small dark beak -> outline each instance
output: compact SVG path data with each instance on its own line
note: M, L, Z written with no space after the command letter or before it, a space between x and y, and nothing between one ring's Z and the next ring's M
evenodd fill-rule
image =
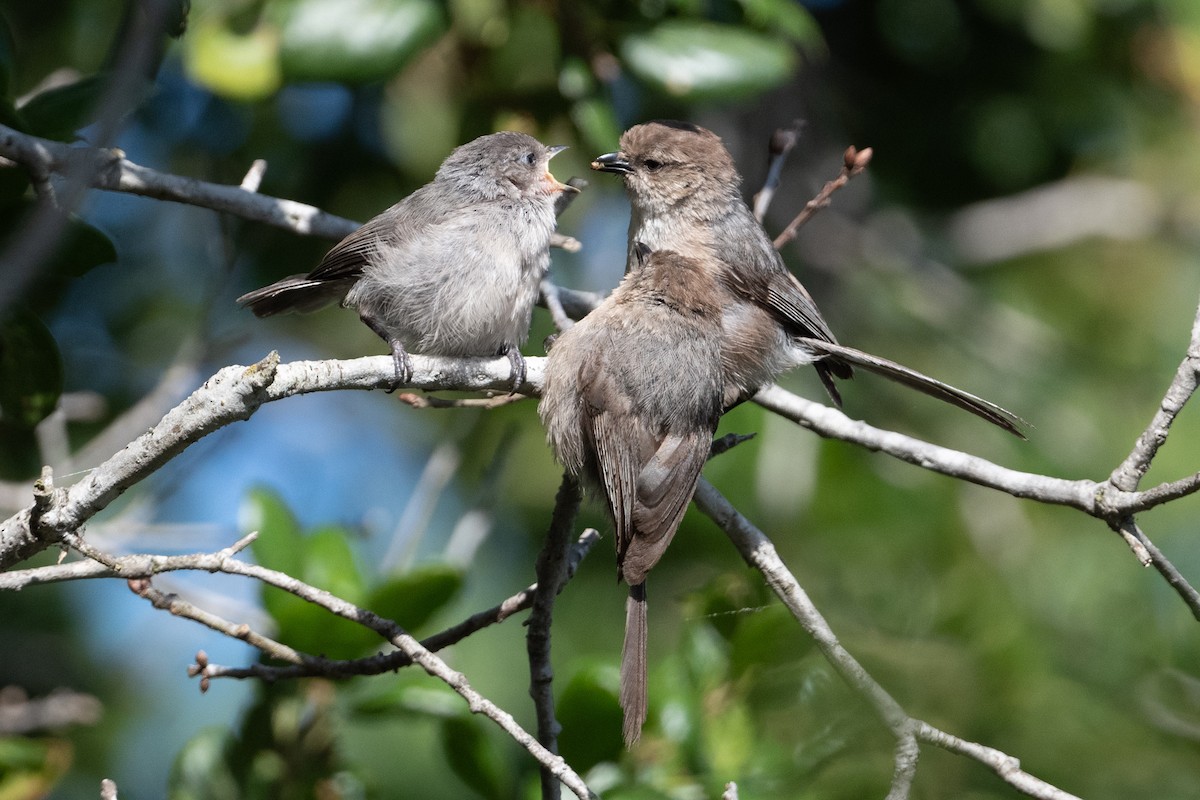
M592 170L622 174L628 174L632 172L632 167L626 158L619 152L605 154L596 158L591 164Z

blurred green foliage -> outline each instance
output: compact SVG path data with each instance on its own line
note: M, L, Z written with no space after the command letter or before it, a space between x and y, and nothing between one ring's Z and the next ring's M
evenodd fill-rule
M1188 3L1148 0L674 0L546 2L527 0L199 0L167 3L157 67L131 99L122 144L133 160L187 176L237 183L255 157L270 163L262 190L364 220L427 180L451 147L488 131L514 127L571 147L554 168L579 174L630 125L654 117L685 117L720 131L744 169L748 196L762 179L770 131L801 116L807 123L767 223L776 232L837 169L846 144L875 148L873 165L808 226L787 253L844 341L894 358L1003 403L1035 424L1029 444L1010 442L958 413L864 377L843 389L849 413L1024 470L1101 479L1128 452L1182 356L1196 301L1200 206L1195 118L1200 94L1200 15ZM747 405L728 415L721 430L761 434L711 463L705 474L768 534L852 653L913 713L953 733L1012 753L1034 774L1085 798L1191 798L1200 782L1197 624L1158 576L1139 569L1118 538L1076 512L1033 505L813 436ZM893 742L711 524L691 513L651 584L651 716L641 745L623 751L615 686L623 599L606 544L586 560L556 606L554 644L562 752L606 798L715 797L733 779L745 798L857 798L887 793ZM91 599L54 586L0 598L0 681L43 692L63 683L99 694L109 709L102 729L0 739L0 798L91 792L102 774L141 794L180 797L388 797L409 790L427 798L536 797L537 772L528 756L417 669L339 683L257 684L226 726L186 717L180 748L132 710L172 701L144 694L136 648L121 662L97 656L99 634L77 620ZM259 323L232 309L238 292L316 263L328 243L202 214L180 222L155 202L98 195L0 326L0 477L29 480L42 465L35 429L64 392L98 392L108 403L103 419L70 427L75 446L139 400L186 339L204 340L209 372L242 356L241 342L333 357L379 352L379 343L347 313ZM337 522L299 522L340 472L371 473L362 451L303 429L300 501L247 483L245 530L259 530L252 557L427 634L526 586L558 480L529 402L487 412L408 410L381 396L388 417L417 422L355 434L422 453L411 428L456 445L462 461L436 521L402 560L380 558L379 527L352 524L388 500L347 492ZM63 141L87 137L134 16L120 0L57 0L0 7L0 123ZM616 282L627 214L617 183L598 175L562 224L585 243L582 257L554 255L558 281ZM522 627L513 620L469 638L445 655L476 687L531 727ZM272 637L307 652L347 658L374 652L378 637L267 587L254 600ZM913 796L981 799L1015 796L979 763L924 748ZM1030 210L1041 186L1067 186L1080 175L1123 179L1146 190L1115 209L1087 190L1049 212L1001 217L987 201L1003 196ZM1194 583L1200 580L1193 507L1185 500L1146 516L1147 531ZM1149 477L1165 481L1197 471L1195 413L1184 413ZM130 491L168 521L177 486L237 443L198 447L172 479ZM0 248L24 227L33 191L21 170L0 169ZM965 212L993 213L990 231L1012 255L984 259L960 233ZM466 507L490 515L495 527L473 551L451 532ZM283 436L236 451L244 462L296 444ZM186 507L186 522L229 521L217 504ZM122 741L152 743L136 765L117 759ZM270 408L235 430L246 438L282 409ZM550 322L539 312L527 352L537 353ZM787 385L819 399L812 376L797 373ZM400 474L389 485L403 496L418 478ZM1108 227L1071 234L1096 213ZM583 519L607 532L602 515L589 506ZM167 684L193 692L180 667ZM218 706L223 682L215 682L204 709Z

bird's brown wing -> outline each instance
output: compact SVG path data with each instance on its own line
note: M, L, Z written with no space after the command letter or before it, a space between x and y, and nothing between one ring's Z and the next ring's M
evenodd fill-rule
M633 583L643 578L662 556L677 530L694 493L696 485L711 448L711 436L706 432L689 432L683 434L669 433L661 442L657 450L638 475L634 519L635 536L626 551L622 567L627 582Z
M605 370L602 358L589 376L580 375L583 398L583 431L588 447L595 455L595 473L606 497L614 524L619 565L634 535L634 509L636 501L636 485L639 468L637 454L641 449L641 427L632 423L633 413L630 398L619 390L615 382Z
M632 585L641 583L668 546L685 512L710 449L711 437L706 433L664 434L647 428L644 421L635 416L631 401L603 371L600 364L585 395L585 432L596 455L597 476L608 498L616 532L618 561L623 579Z

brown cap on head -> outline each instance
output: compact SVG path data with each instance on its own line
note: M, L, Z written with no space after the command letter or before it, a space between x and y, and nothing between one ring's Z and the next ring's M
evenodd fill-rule
M718 205L739 193L741 178L728 151L718 136L705 128L685 122L659 120L635 126L622 134L619 151L602 155L593 161L592 169L621 174L632 197L648 211L660 205L664 208L681 203L707 202L720 197Z

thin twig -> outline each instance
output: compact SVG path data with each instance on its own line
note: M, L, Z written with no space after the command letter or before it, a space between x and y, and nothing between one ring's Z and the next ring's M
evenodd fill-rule
M267 163L265 159L255 159L240 184L240 188L249 192L258 192L267 169Z
M1198 304L1187 351L1152 420L1140 436L1130 454L1112 473L1109 480L1116 487L1125 491L1134 491L1148 470L1157 451L1166 440L1171 426L1175 418L1195 392L1200 381L1200 304Z
M790 126L777 129L770 139L768 149L768 171L762 187L753 199L753 213L758 222L762 223L781 181L782 170L788 155L799 139L800 131L804 124L803 120L794 120Z
M1116 526L1116 530L1126 540L1144 565L1154 567L1165 579L1187 605L1196 619L1200 622L1200 593L1194 588L1146 535L1131 516Z
M444 398L434 395L421 395L405 392L396 395L396 399L415 409L433 409L474 408L493 409L530 399L529 395L503 393L491 397L479 398Z
M257 632L245 623L234 623L202 609L172 593L166 593L155 588L149 578L134 578L128 580L128 586L133 593L149 601L154 608L165 611L180 618L189 619L232 638L243 641L261 651L270 658L294 664L302 664L314 658Z
M229 557L247 546L257 534L251 534L230 547L215 554L197 554L173 556L131 555L111 558L114 569L92 560L0 573L0 590L18 590L32 586L73 580L114 577L135 581L147 579L153 575L182 570L210 570L214 561ZM204 676L211 678L259 678L273 680L313 677L341 678L390 672L411 665L411 660L404 652L394 651L360 659L338 660L300 654L300 661L286 666L270 666L259 664L236 668L208 665ZM535 583L493 607L472 615L461 622L423 640L422 645L431 651L438 651L461 641L474 633L531 607ZM567 578L573 577L580 563L600 538L596 529L586 529L572 546L567 563ZM212 624L207 620L188 614L181 615L255 645L257 638L243 635L241 623Z
M833 193L844 186L850 179L863 171L869 163L873 153L872 148L866 148L860 151L851 145L844 153L842 170L838 177L826 183L819 193L805 205L801 211L773 241L774 248L779 250L795 238L799 228L819 210L829 205Z
M583 781L560 756L550 752L518 724L512 716L470 686L464 674L454 670L397 624L321 589L312 586L282 572L236 560L228 548L220 553L195 556L195 560L204 564L201 569L252 578L290 593L341 617L373 631L401 651L431 676L443 681L466 701L471 712L485 716L496 724L529 753L546 769L580 798L595 797ZM89 557L100 556L100 563L108 569L122 570L122 559L87 548ZM200 669L193 672L202 676L202 687L208 676ZM253 537L246 537L233 547L244 546ZM124 576L140 578L152 573ZM151 557L152 562L163 557Z

